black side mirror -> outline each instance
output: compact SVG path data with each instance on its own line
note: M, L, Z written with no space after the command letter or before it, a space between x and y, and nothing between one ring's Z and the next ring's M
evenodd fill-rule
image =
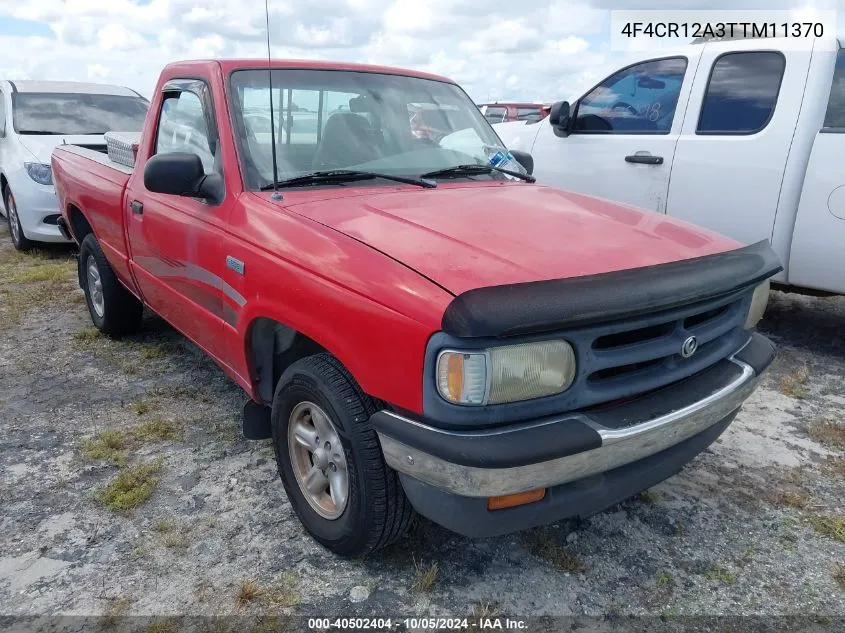
M568 136L570 132L570 104L566 101L560 101L554 103L551 108L549 116L549 122L557 136L562 137Z
M510 150L511 155L513 156L515 160L521 164L526 170L528 175L532 175L534 167L534 163L533 158L530 153L517 150Z
M222 202L224 192L223 179L219 174L205 174L202 162L198 155L190 153L166 153L153 156L147 161L144 171L144 184L147 189L152 192L181 196L200 198L215 204Z

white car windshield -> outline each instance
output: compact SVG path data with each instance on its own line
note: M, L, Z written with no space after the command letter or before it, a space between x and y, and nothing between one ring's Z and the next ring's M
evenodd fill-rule
M236 121L235 132L248 188L255 190L269 187L274 182L272 142L275 135L277 180L281 182L332 170L353 170L412 178L460 166L487 166L500 164L504 150L500 140L471 99L456 84L408 76L369 72L295 69L272 70L273 113L270 112L270 78L267 69L237 71L232 74L231 85ZM504 178L500 172L480 170L455 171L442 177L483 179ZM525 173L520 165L512 161L507 164L509 170Z

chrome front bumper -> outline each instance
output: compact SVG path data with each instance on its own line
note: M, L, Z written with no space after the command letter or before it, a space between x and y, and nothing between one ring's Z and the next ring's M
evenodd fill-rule
M392 437L379 428L378 433L386 463L393 469L446 492L466 497L491 497L556 486L608 471L653 455L696 435L723 420L737 410L757 386L759 380L754 368L734 356L728 360L740 368L739 376L708 396L681 408L646 421L619 429L602 426L585 414L573 414L567 418L577 420L595 430L601 438L601 445L589 450L540 462L504 468L487 468L457 464L412 447ZM453 432L432 427L385 410L380 414L391 417L393 423L416 425L432 433L449 434Z

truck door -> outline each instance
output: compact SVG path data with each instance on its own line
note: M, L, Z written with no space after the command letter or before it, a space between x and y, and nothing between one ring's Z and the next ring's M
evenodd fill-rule
M539 182L623 202L655 211L664 212L676 141L681 129L683 110L695 70L695 55L651 59L634 64L612 74L572 105L572 133L566 138L557 137L549 124L544 121L531 150L535 160L535 173Z
M219 361L226 362L220 345L213 344L221 338L227 297L221 275L225 266L225 228L230 207L230 193L221 204L213 205L194 198L148 192L143 184L143 174L135 173L128 186L126 214L133 272L145 301L160 315ZM149 155L176 152L186 152L200 155L206 173L223 172L215 111L208 84L201 79L172 80L165 84L159 107L156 132L152 137Z
M798 208L788 267L788 282L793 285L819 289L845 294L845 191L845 170L842 165L845 154L845 49L839 49L823 126L816 134L808 165Z
M786 166L799 113L801 109L811 52L803 41L793 46L787 41L777 39L777 45L760 39L706 44L692 90L689 107L677 146L669 190L667 214L709 228L747 244L764 239L771 240Z

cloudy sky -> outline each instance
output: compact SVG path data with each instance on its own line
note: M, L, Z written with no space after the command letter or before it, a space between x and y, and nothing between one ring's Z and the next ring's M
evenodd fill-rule
M845 0L710 0L506 0L495 2L476 0L270 0L272 55L277 58L313 58L357 61L423 69L446 75L461 83L477 102L493 99L551 100L570 97L574 89L600 78L602 70L620 54L610 51L610 9L671 8L795 8L812 5L822 8L837 8L845 16ZM171 60L214 57L256 57L265 56L264 0L0 0L0 78L89 80L127 85L149 96L161 67Z

